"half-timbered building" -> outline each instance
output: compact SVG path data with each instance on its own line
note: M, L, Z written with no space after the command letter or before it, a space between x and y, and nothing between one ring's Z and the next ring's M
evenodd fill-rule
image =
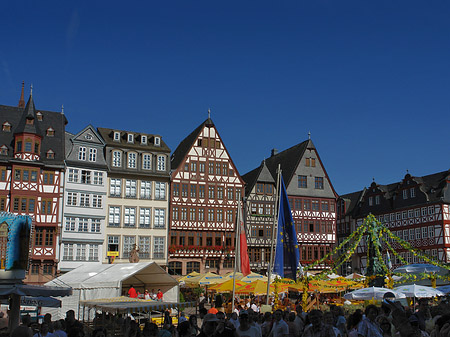
M136 247L140 261L153 261L163 266L167 266L167 244L168 222L168 190L170 178L170 150L160 135L103 128L97 128L105 143L105 156L108 167L107 190L106 204L108 208L103 259L104 263L113 263L129 262L131 253Z
M361 225L365 217L371 213L395 235L400 238L410 243L413 248L421 250L441 262L446 263L450 261L450 170L420 177L415 177L407 173L401 181L387 185L378 184L374 181L365 191L355 193L360 195L352 209L345 215L351 218L350 230L354 230ZM409 263L415 263L422 262L418 256L391 239L387 239L394 250ZM358 268L364 273L367 263L367 248L363 239L357 251L357 258L353 267ZM391 255L391 261L394 268L401 265L400 259ZM344 202L348 202L352 195L344 195L339 198Z
M101 264L103 260L103 246L105 233L107 178L107 166L104 154L105 143L93 126L89 125L77 134L66 133L66 157L63 224L61 234L61 243L58 270L62 272L67 272L81 265L92 264Z
M26 279L27 283L42 284L54 278L57 269L58 245L58 235L61 225L61 206L63 193L64 173L64 143L66 119L63 113L36 109L31 91L26 106L23 97L23 85L22 93L18 106L12 106L0 105L0 115L2 126L0 134L0 211L6 211L17 214L25 214L31 216L33 221L31 245L30 266Z
M300 260L302 264L306 265L325 256L332 248L336 241L336 205L337 195L312 140L310 139L278 153L274 149L271 156L265 160L261 166L245 175L245 180L248 185L246 189L246 214L247 233L249 240L249 249L252 267L260 268L260 264L264 261L260 269L267 269L270 255L269 245L272 233L273 220L274 196L272 195L277 177L277 170L279 165L284 180L295 225L300 252ZM267 175L265 165L273 178L272 179ZM324 268L326 265L321 265L316 268Z
M199 272L210 271L224 273L234 268L235 220L238 203L243 194L243 182L212 120L208 118L180 143L171 158L172 169L171 178L171 196L169 262L169 272L173 274L185 274L195 271Z

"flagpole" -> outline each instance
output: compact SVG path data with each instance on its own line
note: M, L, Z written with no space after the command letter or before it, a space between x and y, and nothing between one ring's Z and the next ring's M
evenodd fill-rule
M238 203L238 209L236 215L236 219L235 224L236 222L236 227L235 250L235 263L233 275L233 282L232 303L232 313L234 312L235 306L235 280L237 268L238 259L238 257L240 262L240 245L238 240L240 239L240 224L238 223L240 218L240 200Z
M279 188L281 173L281 166L282 165L278 164L277 173L276 195L276 196L274 208L274 214L272 231L271 246L270 256L270 260L267 270L268 268L268 279L267 286L266 303L268 306L269 302L270 287L273 261L273 254L275 238L275 232L276 224L278 213L278 208L277 208L279 197Z

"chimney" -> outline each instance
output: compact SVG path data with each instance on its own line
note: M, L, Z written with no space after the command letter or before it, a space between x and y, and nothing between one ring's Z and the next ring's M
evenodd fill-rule
M22 85L21 95L18 106L20 108L25 108L24 93L24 82L23 80Z
M278 154L278 150L274 148L274 149L271 150L271 157L277 155Z

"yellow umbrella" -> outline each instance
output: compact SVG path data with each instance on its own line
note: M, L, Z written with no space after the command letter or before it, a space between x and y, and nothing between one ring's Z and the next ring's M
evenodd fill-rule
M185 284L190 286L194 286L209 285L220 283L223 278L223 277L214 273L210 272L207 272L209 273L199 275L195 277L189 278L185 280Z
M227 273L224 277L223 275L223 279L224 279L228 280L233 278L233 276L234 272L231 272ZM242 279L243 278L243 274L239 272L236 272L235 279L238 280Z
M267 282L259 280L250 283L236 289L235 291L236 293L245 294L249 294L251 293L257 295L263 295L267 293ZM270 284L270 292L273 293L275 289L274 284Z
M190 273L189 274L182 277L178 280L180 282L185 281L187 279L195 277L200 275L201 274L195 271L194 271Z
M225 292L232 291L233 289L233 278L219 284L213 285L207 289L211 290L215 290L218 292ZM235 287L236 289L240 287L245 285L245 283L238 280L236 280L235 283Z
M258 280L267 282L267 277L253 272L252 271L249 275L245 276L240 279L243 282L250 283L255 281Z

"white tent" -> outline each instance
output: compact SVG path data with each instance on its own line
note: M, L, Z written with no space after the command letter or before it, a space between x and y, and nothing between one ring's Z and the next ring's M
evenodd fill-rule
M126 294L131 284L139 291L143 293L145 289L152 290L162 289L164 302L179 302L179 292L177 280L170 276L167 272L154 262L143 262L141 263L106 264L91 266L81 266L47 283L48 286L65 287L70 287L74 290L72 296L64 297L60 298L62 303L61 308L47 308L43 309L44 313L51 313L54 320L64 318L67 310L74 310L76 316L80 319L84 317L79 306L80 301L117 297Z

